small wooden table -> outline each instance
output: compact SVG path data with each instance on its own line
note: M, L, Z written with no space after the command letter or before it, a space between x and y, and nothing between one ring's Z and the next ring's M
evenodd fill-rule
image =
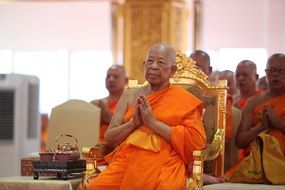
M86 170L86 160L80 159L79 160L59 161L53 160L55 161L48 161L34 160L33 163L34 179L38 179L41 172L48 173L56 173L57 178L62 179L76 178L79 175L81 177Z

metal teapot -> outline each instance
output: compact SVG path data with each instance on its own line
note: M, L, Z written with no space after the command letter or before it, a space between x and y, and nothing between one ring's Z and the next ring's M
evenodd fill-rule
M58 135L55 139L56 144L57 142L60 137L64 137L64 136L66 137L73 138L75 142L76 143L65 142L67 143L62 144L58 144L57 150L62 152L73 151L78 151L77 140L74 136L66 134L60 134L62 135Z

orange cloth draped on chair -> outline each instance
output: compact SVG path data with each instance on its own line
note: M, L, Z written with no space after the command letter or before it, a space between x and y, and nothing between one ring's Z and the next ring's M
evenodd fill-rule
M270 183L277 184L285 184L285 134L278 129L274 128L263 132L258 136L262 139L263 145L261 157L262 163L259 164L263 168L262 172L266 179L270 181ZM285 93L284 95L272 98L259 104L254 110L253 113L252 126L259 125L262 119L262 112L265 105L270 105L274 111L278 114L279 117L285 120ZM252 153L252 151L256 151L256 147L257 141L252 147L247 148L242 156L240 161L234 165L229 172L227 172L226 176L231 176L231 178L237 177L236 172L247 173L242 170L248 170L252 166L248 166L242 161L249 160L249 156L250 157L256 156L256 152ZM245 180L242 174L238 174L238 179L234 179L231 181L239 182L235 180ZM249 161L246 162L249 163Z
M193 162L193 158L192 154L194 150L205 148L206 137L201 118L202 110L202 105L201 101L180 87L172 85L152 94L147 97L156 119L163 122L171 127L171 144L167 143L163 138L157 135L146 126L141 126L131 134L110 154L105 158L109 163L108 168L104 171L90 183L88 190L101 189L99 190L114 189L128 190L133 189L149 189L153 190L158 189L162 190L184 189L186 184L186 173L185 164ZM125 121L131 119L135 109L135 105L131 105L125 115Z
M105 142L104 137L106 131L109 125L109 123L102 123L100 127L99 140L99 142ZM108 102L107 106L110 112L113 113L114 113L116 106L118 102L119 101L114 101L112 102Z

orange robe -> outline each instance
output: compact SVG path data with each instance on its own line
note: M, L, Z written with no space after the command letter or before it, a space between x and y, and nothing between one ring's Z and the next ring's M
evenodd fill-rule
M109 123L102 123L100 127L99 138L99 142L105 142L104 136L107 129L109 125ZM111 113L114 113L116 106L118 102L119 101L115 101L111 102L108 102L107 107Z
M259 135L263 140L264 145L263 146L262 162L261 164L264 171L263 171L267 178L272 179L271 183L275 184L274 181L279 181L276 183L280 183L280 179L276 179L278 174L277 175L277 170L281 171L285 171L285 135L280 129L273 128L259 134ZM253 127L257 125L261 122L262 118L262 114L265 105L270 105L280 118L285 121L285 94L281 95L283 96L274 97L267 100L261 103L253 109L252 122ZM229 177L239 170L243 170L244 166L240 166L245 159L249 159L249 156L253 156L251 154L252 149L249 147L244 150L240 156L240 161L235 164L225 175ZM276 154L276 150L281 152L281 156ZM273 146L271 142L276 142L277 142ZM281 177L285 178L284 172ZM284 184L285 180L281 180ZM244 170L240 172L245 173ZM274 138L272 140L270 136ZM280 161L282 162L277 162Z
M261 116L265 105L270 105L273 109L284 122L285 120L285 94L284 94L281 96L275 97L268 100L260 104L254 109L253 116L253 126L257 125L257 123L261 121ZM278 140L282 150L285 156L285 134L281 131L278 129L273 128L273 129L270 130L271 135L275 137Z
M163 122L171 127L171 143L166 142L163 138L156 134L145 126L141 126L127 137L116 149L116 150L105 158L109 163L108 168L104 171L90 183L88 190L101 189L99 190L116 189L126 190L135 189L149 189L154 190L158 189L163 190L184 189L186 184L186 170L185 165L194 161L192 155L194 150L205 148L206 137L201 118L202 110L202 102L185 90L177 86L169 86L147 97L156 119ZM131 105L125 115L125 121L130 120L135 110L135 105Z
M224 155L225 159L224 166L225 171L229 168L232 163L233 155L232 145L234 140L233 133L233 126L234 126L233 122L232 105L232 97L229 93L227 96L226 109L227 113L226 116L226 120L225 137L225 150Z
M260 94L262 91L260 90L256 90L254 94L252 96L244 98L238 98L234 104L237 108L242 109L244 108L248 100L253 96Z

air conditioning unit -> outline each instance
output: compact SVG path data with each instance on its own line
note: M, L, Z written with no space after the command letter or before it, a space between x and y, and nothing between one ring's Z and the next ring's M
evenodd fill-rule
M40 124L39 101L39 80L36 76L32 76L16 74L0 74L0 156L0 177L19 176L21 169L21 158L29 155L33 152L39 152L40 148Z

